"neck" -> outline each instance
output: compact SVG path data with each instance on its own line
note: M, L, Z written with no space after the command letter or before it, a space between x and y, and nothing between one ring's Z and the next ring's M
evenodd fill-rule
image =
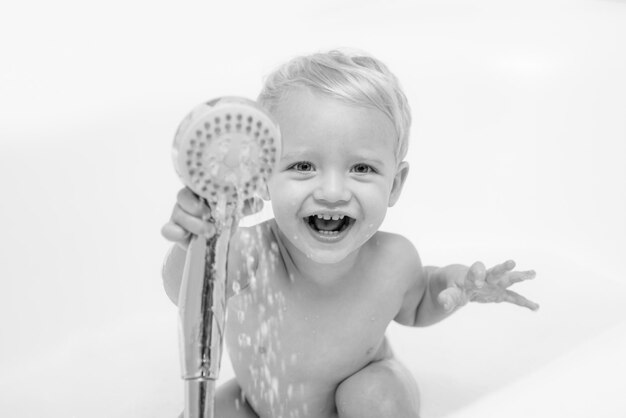
M274 221L273 227L274 232L288 271L291 275L317 287L324 288L333 287L336 285L344 284L344 280L355 267L359 256L359 251L354 251L346 258L336 263L320 263L303 253L289 242L278 228Z

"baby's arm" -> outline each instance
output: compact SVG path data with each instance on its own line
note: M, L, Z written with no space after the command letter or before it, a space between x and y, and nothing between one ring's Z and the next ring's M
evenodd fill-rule
M424 267L424 276L427 281L427 289L417 308L416 319L416 325L429 325L439 321L470 301L482 303L496 302L508 302L536 311L540 306L507 288L512 284L535 277L535 271L512 271L516 264L510 260L486 270L483 262L476 262L470 267L456 264L441 268L431 267Z
M447 281L446 276L453 274L462 274L468 269L460 265L454 265L441 268L430 266L421 266L411 274L410 285L409 289L405 295L402 309L395 319L398 322L404 325L420 327L431 325L440 321L452 314L454 310L447 309L441 301L439 297L447 288Z
M427 326L435 323L445 318L470 301L483 303L494 302L508 302L534 310L538 309L539 305L508 289L512 284L535 277L535 271L512 271L516 264L511 260L486 270L483 263L477 262L470 267L458 264L451 265L444 267L421 266L417 252L413 249L403 251L405 256L413 252L418 262L412 263L410 284L400 312L396 318L397 322L407 325L418 326Z
M178 296L180 289L186 256L186 250L178 245L174 245L167 254L164 261L162 271L163 286L167 295L174 304L177 304L178 300Z
M164 237L175 244L167 254L163 265L162 274L163 282L166 293L173 302L177 303L179 290L181 285L183 272L187 254L187 247L193 235L202 235L209 239L215 234L216 228L209 220L210 208L186 187L179 191L176 204L169 222L164 225L161 232ZM228 260L229 269L228 274L227 297L232 294L232 283L236 281L240 282L246 279L248 270L255 268L256 258L250 248L254 247L249 244L249 238L244 249L240 238L242 231L237 228L233 228L229 249ZM259 210L262 206L262 201L255 199L246 201L242 211L243 215L249 215Z

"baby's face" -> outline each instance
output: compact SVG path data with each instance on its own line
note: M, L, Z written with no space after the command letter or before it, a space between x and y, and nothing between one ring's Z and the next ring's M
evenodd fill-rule
M291 90L273 112L280 126L282 135L282 154L278 167L269 182L269 192L277 224L292 250L296 249L319 263L335 263L341 261L367 241L377 231L385 216L387 207L395 203L403 180L398 170L394 152L395 130L390 120L380 110L354 106L324 95L314 93L304 88Z

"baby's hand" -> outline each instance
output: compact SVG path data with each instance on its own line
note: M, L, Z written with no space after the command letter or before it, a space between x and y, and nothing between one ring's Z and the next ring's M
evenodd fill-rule
M510 260L486 270L483 263L479 262L474 263L463 277L454 278L448 287L439 294L438 299L447 312L464 305L470 301L482 303L497 302L509 302L535 311L539 309L539 305L508 289L512 284L531 279L537 274L533 271L512 271L515 266L515 261Z
M186 250L192 235L201 235L210 238L215 234L216 230L214 225L210 220L211 211L208 205L188 188L183 188L178 192L176 205L174 207L170 220L162 228L161 232L164 238L177 244ZM263 201L259 199L249 199L244 202L243 215L250 215L262 209L263 205Z

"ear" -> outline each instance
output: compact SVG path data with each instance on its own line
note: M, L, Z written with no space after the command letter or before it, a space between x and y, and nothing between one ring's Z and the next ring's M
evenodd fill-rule
M389 197L388 206L391 207L395 205L399 198L404 184L409 172L409 165L407 161L402 161L399 165L396 172Z

